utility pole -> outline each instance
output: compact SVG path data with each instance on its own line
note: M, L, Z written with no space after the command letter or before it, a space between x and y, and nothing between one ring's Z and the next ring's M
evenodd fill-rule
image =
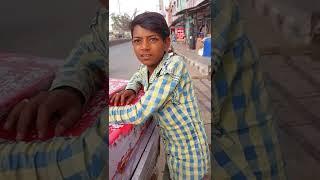
M159 8L160 12L164 10L163 1L164 0L159 0Z
M159 11L165 18L166 14L165 12L163 0L159 0Z
M135 17L138 11L136 7L132 16L131 19L132 21Z
M119 14L121 13L120 10L120 0L118 0L118 4Z

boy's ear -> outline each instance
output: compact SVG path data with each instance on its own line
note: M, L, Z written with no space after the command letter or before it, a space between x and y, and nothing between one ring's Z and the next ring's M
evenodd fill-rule
M167 52L170 46L171 42L171 41L170 37L167 37L164 42L165 42L165 47Z

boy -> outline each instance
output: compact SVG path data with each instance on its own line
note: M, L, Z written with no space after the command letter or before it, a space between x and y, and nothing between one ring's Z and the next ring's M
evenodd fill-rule
M212 90L213 104L212 119L214 126L212 130L213 154L212 174L215 180L239 179L243 180L250 179L286 179L283 160L281 154L274 121L274 117L272 116L267 92L261 68L259 62L259 58L243 29L239 13L239 7L235 0L215 0L213 4L213 55L214 71L212 78L213 86Z
M42 92L27 100L22 101L16 105L10 113L6 121L5 128L9 129L13 128L17 129L17 142L3 143L0 144L0 179L107 179L107 156L108 152L107 145L107 133L106 122L102 121L98 117L96 122L78 137L56 137L47 141L38 141L27 143L18 140L23 140L30 124L35 121L40 138L46 135L49 121L52 121L55 114L57 113L62 116L58 121L55 131L58 136L73 125L80 118L83 106L90 98L104 81L107 69L106 61L108 56L107 47L108 19L107 0L100 0L102 6L90 27L90 33L82 38L66 60L65 64L56 75L56 77L49 91Z
M199 109L195 97L190 76L184 63L181 57L177 56L169 56L167 52L170 45L170 32L165 20L161 14L153 12L146 12L135 17L131 24L132 43L136 56L142 64L137 72L133 76L124 91L120 94L116 95L110 99L117 104L120 100L123 105L125 99L131 97L143 86L145 94L136 105L118 107L114 106L109 108L109 123L123 123L140 124L147 120L152 116L158 122L160 129L160 133L165 142L165 149L167 153L167 162L169 169L171 179L203 179L209 168L209 150L203 122L200 117Z

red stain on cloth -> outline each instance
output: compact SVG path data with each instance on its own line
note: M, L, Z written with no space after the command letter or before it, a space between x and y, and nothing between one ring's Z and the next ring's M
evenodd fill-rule
M109 125L109 145L113 145L115 142L120 136L120 135L125 136L132 130L133 126L134 125L128 124L123 124L117 125L113 124L115 125ZM109 97L120 90L124 89L124 88L128 82L127 80L115 79L109 79ZM144 94L143 90L139 91L138 96L135 98L131 104L134 104L139 101L139 100ZM114 105L109 103L109 106L113 106ZM107 97L106 101L109 102L109 100Z

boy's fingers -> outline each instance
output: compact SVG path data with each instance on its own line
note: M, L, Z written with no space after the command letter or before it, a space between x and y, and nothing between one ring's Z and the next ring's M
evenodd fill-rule
M24 137L26 133L31 122L35 120L37 116L38 109L40 104L46 97L47 93L45 92L41 92L33 98L28 102L27 103L21 112L19 119L17 123L17 140L22 140Z
M120 98L120 105L123 106L125 102L126 97L127 97L125 93L123 93Z
M114 100L114 105L118 106L120 98L120 94L118 93L117 93Z
M57 136L61 135L64 131L68 129L80 118L81 114L75 110L70 110L65 114L57 124L55 130L55 135Z
M49 122L53 116L53 114L63 107L65 105L59 99L58 101L57 95L50 95L45 102L39 105L36 123L37 131L38 129L38 134L39 138L43 138L46 134Z
M130 104L135 98L137 96L133 95L129 97L126 102L126 105Z
M110 98L110 103L113 104L114 102L115 94L113 94Z
M21 112L25 106L28 102L29 100L26 99L21 101L16 105L14 107L9 114L6 120L6 123L4 125L4 129L8 130L12 129L12 128L16 123L18 120L20 116Z
M39 138L43 138L46 134L46 132L49 120L50 120L51 112L50 107L45 104L41 104L43 105L40 105L38 112L36 124L38 132L38 134Z
M111 95L110 102L111 103L116 103L115 100L116 102L116 97L122 94L122 91L119 91Z
M38 106L37 97L26 104L20 115L19 119L17 123L17 140L22 140L24 137L31 122L33 120L36 118L37 110L38 110Z

